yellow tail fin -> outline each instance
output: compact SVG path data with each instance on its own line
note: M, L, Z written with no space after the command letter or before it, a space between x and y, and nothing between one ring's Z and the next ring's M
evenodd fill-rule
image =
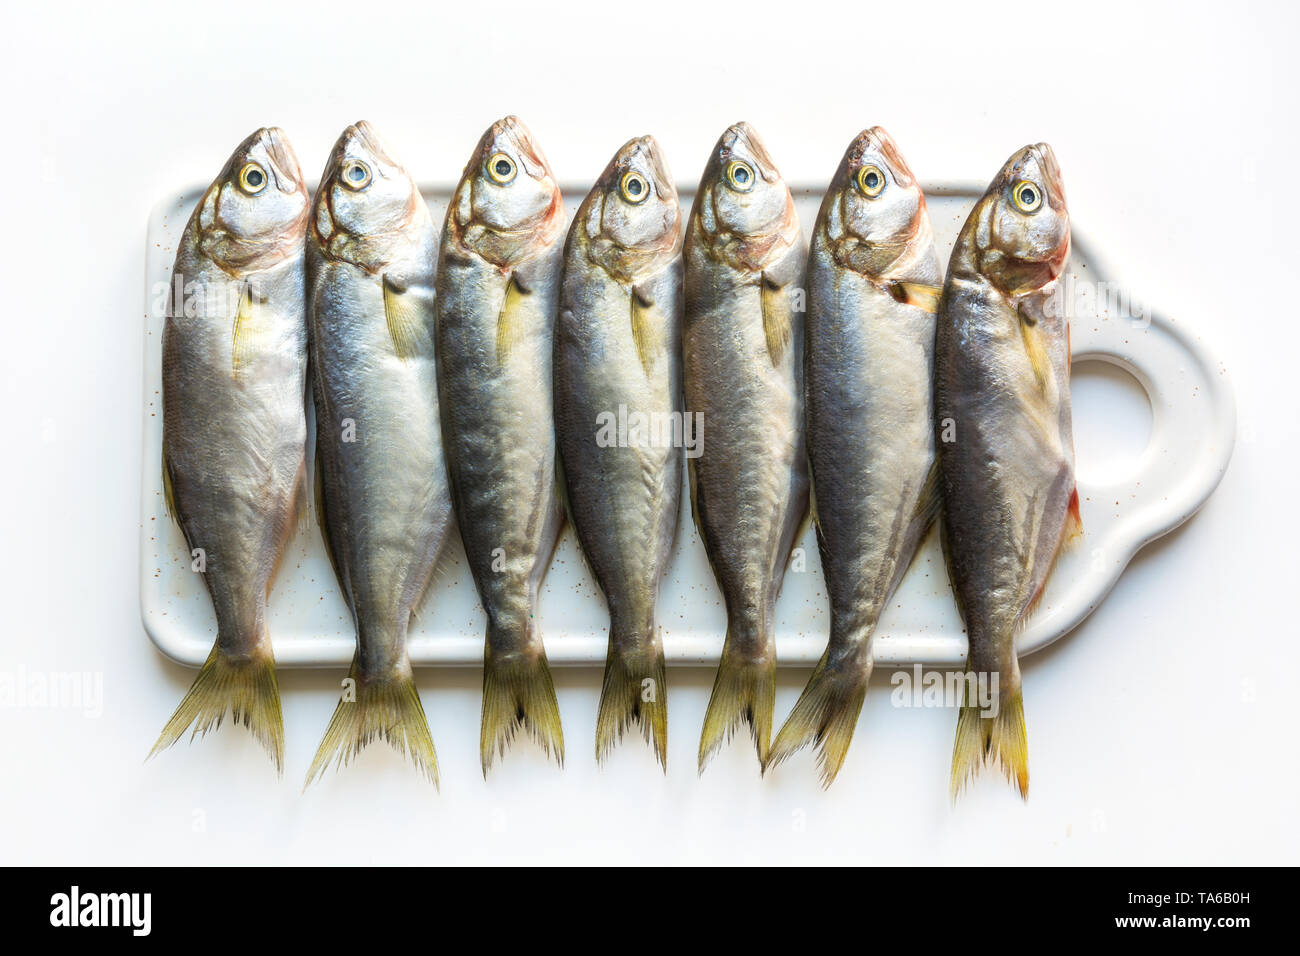
M1000 697L996 715L985 716L979 704L968 704L969 688L968 682L959 714L951 773L951 797L955 801L961 789L988 761L997 764L1009 782L1015 786L1022 798L1027 800L1028 787L1027 738L1021 690L1017 687L1014 692Z
M701 773L715 752L743 722L749 724L761 766L767 763L773 717L775 689L775 656L770 652L756 658L739 653L733 648L730 633L725 643L705 717L699 752L698 766Z
M507 655L493 655L490 641L485 649L480 749L482 769L485 777L496 755L502 755L519 730L524 728L562 767L564 752L562 729L554 687L544 651L539 646L536 653L524 652Z
M345 766L370 742L381 737L403 756L408 756L430 782L438 786L436 753L424 710L412 676L409 672L367 681L358 680L355 658L349 673L356 696L345 696L337 706L306 777L304 790L323 774L332 760L337 768Z
M659 764L666 770L666 675L662 646L656 639L634 649L619 648L611 638L605 669L597 720L596 747L596 762L602 762L616 743L632 724L638 724L644 740L653 745Z
M193 725L192 739L220 726L228 709L234 722L245 725L268 752L279 772L283 773L284 738L283 723L273 656L268 643L265 650L243 658L233 658L226 655L215 645L192 685L167 723L147 758L151 758L174 744Z
M820 660L793 710L778 734L764 769L778 764L810 743L818 748L818 764L823 788L829 787L842 766L860 714L872 671L872 661L868 645L864 664L857 656L828 665L829 649Z

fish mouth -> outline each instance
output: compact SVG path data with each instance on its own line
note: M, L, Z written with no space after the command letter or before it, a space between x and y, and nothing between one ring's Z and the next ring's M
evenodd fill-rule
M999 178L1002 186L1008 185L1023 175L1027 166L1035 167L1041 175L1049 206L1056 211L1066 210L1066 199L1061 171L1052 148L1045 141L1025 146L1016 152L1007 162Z
M509 143L529 174L535 178L551 177L551 170L545 156L532 133L519 117L510 114L495 122L484 135L480 150L480 162L485 161L495 150L497 144L504 142Z
M872 146L878 150L881 149L886 141L892 142L892 139L884 128L880 126L874 126L863 131L859 137L863 144Z
M278 188L285 192L295 192L303 187L303 179L297 157L284 132L280 127L263 127L254 135L265 149L272 164Z
M365 120L359 120L343 130L335 143L316 194L311 230L326 243L337 231L354 239L376 239L402 232L415 221L421 198L418 188L402 166L391 157L386 146L374 126ZM375 180L394 181L393 193L362 201L344 179L353 161L364 162ZM409 184L409 195L404 207L398 209L398 192L402 183ZM336 203L341 199L354 209L340 218ZM355 208L359 204L368 210L359 214Z
M899 185L910 186L916 181L915 176L892 136L882 126L874 126L860 134L859 138L864 152L869 148L882 157L892 177Z
M761 138L753 126L745 121L738 121L727 128L719 142L719 154L725 159L727 154L738 153L754 160L760 174L766 182L773 183L779 181L781 177L773 160Z
M1066 203L1062 174L1058 162L1050 145L1045 142L1040 142L1027 148L1035 156L1042 171L1049 196L1049 203L1055 208L1060 209L1065 207Z
M614 164L615 168L629 166L639 155L647 167L658 198L664 201L676 200L677 192L665 160L663 152L656 139L651 135L647 134L628 141L619 152Z
M345 149L350 146L354 146L369 154L386 166L396 165L391 158L382 140L373 126L367 121L363 119L348 127L341 138L340 145Z

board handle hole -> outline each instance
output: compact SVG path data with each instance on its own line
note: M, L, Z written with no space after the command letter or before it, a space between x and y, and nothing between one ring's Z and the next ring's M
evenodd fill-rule
M1152 435L1153 423L1152 406L1146 390L1130 372L1115 363L1098 358L1088 357L1075 362L1071 372L1071 393L1077 474L1082 482L1096 486L1113 485L1129 478L1137 472Z

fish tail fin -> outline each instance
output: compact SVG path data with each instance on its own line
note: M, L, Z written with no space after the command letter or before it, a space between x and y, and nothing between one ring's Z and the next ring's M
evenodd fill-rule
M597 719L596 746L596 762L602 762L632 724L638 725L645 741L652 744L659 763L666 770L667 707L665 661L661 642L654 635L640 643L616 642L611 634Z
M349 675L352 694L341 697L304 781L304 790L322 776L332 760L337 768L345 766L371 742L381 737L403 756L410 758L420 772L437 788L439 782L435 748L415 682L409 668L377 679L358 679L355 657Z
M1023 799L1028 799L1028 752L1022 693L1019 687L998 699L996 713L989 716L979 704L970 702L970 687L968 679L963 695L963 700L959 713L953 756L950 786L951 797L955 801L963 786L990 760L999 765L1008 782L1013 784Z
M860 657L830 661L830 650L824 653L790 715L776 737L764 769L775 766L809 744L818 748L818 763L822 786L828 789L841 768L854 733L872 673L872 661L869 644L865 650L865 661Z
M773 717L775 692L775 657L771 650L757 656L737 651L729 629L705 717L698 757L699 773L703 771L714 754L742 723L749 723L761 766L767 763Z
M224 653L219 645L215 645L190 688L167 723L147 758L152 758L177 742L192 725L191 740L220 726L229 710L233 722L247 727L272 758L279 773L283 774L284 734L281 707L273 655L268 641L265 646L252 654L237 657Z
M480 748L482 769L485 777L496 755L502 755L519 730L526 730L550 757L553 753L558 764L563 767L564 749L561 721L552 678L544 651L538 642L536 649L505 654L494 653L490 639L485 649Z

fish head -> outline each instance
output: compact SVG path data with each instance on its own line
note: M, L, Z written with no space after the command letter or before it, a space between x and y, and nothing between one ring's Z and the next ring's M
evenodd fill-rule
M833 181L826 201L835 205L826 221L835 224L831 228L835 240L847 239L855 251L852 262L874 277L879 277L919 239L928 239L929 229L924 193L892 137L880 126L861 132L849 146Z
M769 257L784 253L785 247L799 228L792 196L760 137L749 123L739 122L728 128L717 142L701 180L699 200L711 234L739 239L737 249L743 264L756 271L764 267ZM785 243L775 242L779 238L786 239Z
M978 219L977 245L980 251L980 269L1002 292L1017 294L1040 287L1058 277L1063 270L1070 251L1069 217L1061 173L1052 149L1045 142L1025 147L1012 156L992 182L981 202L984 206Z
M363 120L347 128L338 139L323 172L316 196L312 228L323 245L341 237L361 240L401 233L426 211L417 186L403 167L393 159L371 124Z
M553 172L533 135L518 117L508 116L494 123L482 136L458 186L453 211L453 221L466 247L502 267L516 264L538 248L549 244L564 224L563 200Z
M681 216L677 192L661 148L652 136L646 135L628 141L612 158L585 201L582 214L590 254L617 278L629 283L646 268L676 254L681 245Z
M311 200L296 155L281 128L271 127L258 129L238 146L202 199L196 213L199 246L222 268L230 273L265 269L296 253L301 245Z

